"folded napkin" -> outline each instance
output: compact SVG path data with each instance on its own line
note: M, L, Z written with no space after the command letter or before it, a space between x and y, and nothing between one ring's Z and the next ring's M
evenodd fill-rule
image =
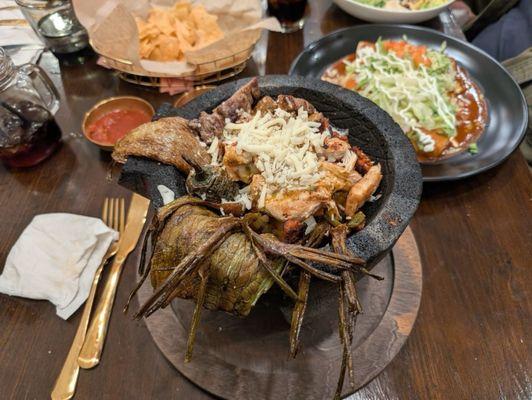
M24 26L16 25L11 25L8 21L24 20L25 18L14 0L0 0L0 46L5 48L15 64L20 65L27 63L36 63L44 49L44 44L37 34L36 34L28 23Z
M55 305L57 315L64 319L68 319L80 306L87 299L95 272L111 243L118 238L118 233L105 225L100 219L64 213L37 215L22 233L8 255L3 272L0 276L0 293L28 298L49 300Z
M44 50L44 46L40 45L28 45L26 46L14 46L6 47L5 49L7 53L11 58L16 66L20 66L27 63L36 64L38 63L40 57Z

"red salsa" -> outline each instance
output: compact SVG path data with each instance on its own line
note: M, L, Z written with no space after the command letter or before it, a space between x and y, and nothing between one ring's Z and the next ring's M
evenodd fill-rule
M87 135L97 142L108 144L114 144L120 139L133 129L144 123L151 121L151 116L147 113L141 110L135 110L131 109L127 110L116 109L105 114L88 126L87 131Z

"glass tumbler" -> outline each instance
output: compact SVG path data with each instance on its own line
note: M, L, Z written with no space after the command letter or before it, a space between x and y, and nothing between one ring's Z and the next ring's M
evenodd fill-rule
M304 24L304 17L307 4L307 0L268 0L268 11L269 15L277 18L280 22L283 33L289 33L297 31L303 28Z
M53 52L58 54L62 54L75 52L84 48L88 45L88 34L77 18L72 7L71 1L67 0L15 0L25 17L33 29L43 40L48 48Z

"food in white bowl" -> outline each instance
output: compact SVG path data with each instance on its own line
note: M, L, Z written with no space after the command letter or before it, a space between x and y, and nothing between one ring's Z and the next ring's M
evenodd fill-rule
M379 8L387 9L392 10L424 10L438 7L447 4L449 0L354 0L360 3Z
M444 10L455 0L333 0L336 5L351 15L360 19L372 22L414 23L426 21L435 17Z

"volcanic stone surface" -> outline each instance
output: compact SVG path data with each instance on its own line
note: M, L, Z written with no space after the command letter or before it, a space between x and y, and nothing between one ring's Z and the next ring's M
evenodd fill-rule
M367 203L363 209L367 217L367 226L362 230L350 236L348 240L348 246L354 253L367 260L370 268L388 252L407 226L419 203L422 187L422 176L413 147L400 128L387 113L373 103L354 92L323 81L295 76L273 75L258 78L261 94L274 97L280 94L287 94L306 99L328 118L333 126L349 130L349 142L360 147L371 157L371 159L382 164L383 178L380 187L376 193L377 200ZM186 193L184 185L185 177L174 167L151 160L131 156L124 166L118 183L151 199L156 207L162 206L162 199L156 186L163 185L174 191L177 197ZM224 84L200 96L181 108L177 109L166 103L158 109L154 119L173 116L178 116L190 119L197 117L201 111L210 111L233 94L238 88L247 82L249 78Z

